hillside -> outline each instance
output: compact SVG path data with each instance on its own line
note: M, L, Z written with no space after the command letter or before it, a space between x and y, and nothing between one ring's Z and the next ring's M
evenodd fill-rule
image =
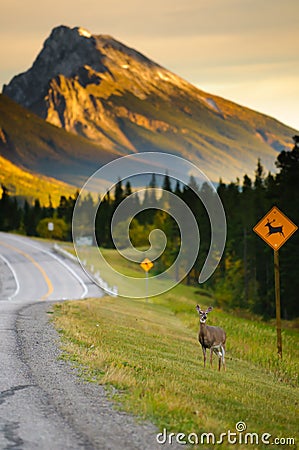
M55 208L59 203L61 195L69 196L73 196L76 190L75 187L62 182L55 179L26 171L15 165L6 159L0 156L0 185L4 184L8 191L8 195L20 198L26 198L30 203L39 198L41 205L48 206L50 196L52 204ZM0 188L0 196L2 194Z
M54 178L79 187L93 171L101 165L107 163L117 156L116 152L104 150L81 136L76 136L50 124L45 121L4 95L0 95L0 155L23 170L32 172ZM16 192L21 191L22 187L18 185L20 180L15 177L14 184ZM2 161L3 167L8 175L10 170L8 164ZM12 176L8 182L11 183Z
M168 433L185 433L182 442L196 444L195 433L200 445L191 447L198 449L246 449L244 435L238 433L238 441L228 440L224 433L228 430L234 433L238 422L247 426L247 432L260 435L260 440L253 439L247 448L264 449L270 447L262 444L261 437L266 432L270 445L276 437L292 437L289 448L295 449L298 438L298 428L296 418L296 408L298 401L297 373L298 367L298 332L285 330L284 341L285 357L282 362L277 358L275 328L271 325L238 317L215 309L209 318L209 324L223 327L227 333L227 372L217 370L217 358L214 354L214 366L203 368L202 352L197 339L199 323L195 308L196 302L207 307L212 301L194 289L179 286L176 290L158 297L150 302L105 297L57 304L54 310L54 322L61 336L63 354L77 369L84 380L115 388L113 399L119 407L155 424L161 432L165 427ZM207 432L216 435L215 442L207 439ZM187 441L186 436L192 433L192 439ZM221 432L224 439L220 440Z
M85 150L75 154L77 161L84 158L102 165L106 162L104 155L125 154L150 150L172 152L193 161L215 182L221 177L228 182L246 173L253 174L257 160L260 157L266 169L273 170L277 152L292 147L291 138L297 131L272 118L213 95L203 92L133 49L106 35L93 35L79 27L60 26L53 29L36 60L28 71L13 78L3 90L5 94L50 123L84 139ZM49 155L52 174L63 151ZM36 157L30 149L31 164L36 165ZM106 153L97 154L96 145L105 149ZM87 139L94 144L86 148Z

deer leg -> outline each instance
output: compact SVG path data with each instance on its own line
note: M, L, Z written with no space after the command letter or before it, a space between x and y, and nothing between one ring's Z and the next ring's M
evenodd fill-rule
M221 366L221 362L222 354L220 350L221 350L221 346L216 348L215 347L214 351L218 358L218 370L220 371Z
M226 370L225 359L225 349L224 344L222 347L221 345L222 357L222 363L224 371Z
M210 351L210 366L212 367L213 352L213 348L211 346Z
M206 367L206 348L204 347L202 347L203 353L204 363L204 367Z

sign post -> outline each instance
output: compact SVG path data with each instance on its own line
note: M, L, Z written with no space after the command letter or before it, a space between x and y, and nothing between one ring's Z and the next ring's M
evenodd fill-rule
M148 273L150 269L154 266L153 262L147 258L145 258L140 264L141 268L145 271L146 277L146 303L148 300Z
M277 339L277 348L278 354L282 359L282 347L281 326L281 312L280 291L280 281L279 260L279 252L274 250L274 267L275 287L275 291L276 313L276 317Z
M282 359L282 349L281 326L281 315L280 292L280 283L279 260L279 249L292 235L298 228L293 222L280 211L277 207L273 207L258 223L253 229L267 244L273 248L274 252L274 268L275 290L276 317L277 339L277 348L278 354Z

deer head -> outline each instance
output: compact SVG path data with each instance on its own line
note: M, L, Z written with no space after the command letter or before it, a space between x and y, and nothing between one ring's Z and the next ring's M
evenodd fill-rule
M207 314L212 311L213 307L208 307L206 311L202 311L199 305L197 305L196 308L199 314L200 320L200 322L204 324L206 322L207 318Z

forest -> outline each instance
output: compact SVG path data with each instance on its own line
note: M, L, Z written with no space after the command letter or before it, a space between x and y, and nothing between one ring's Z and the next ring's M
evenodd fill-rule
M276 162L277 170L275 174L265 172L262 163L258 161L253 180L245 173L242 178L228 184L219 181L217 191L223 203L227 221L227 239L224 253L220 263L214 274L203 286L207 292L211 292L217 304L222 308L232 310L241 309L260 315L267 319L275 316L273 250L259 237L253 232L253 228L262 217L275 205L298 226L299 224L299 136L294 136L294 148L290 151L283 151L278 154ZM3 184L0 202L0 231L11 231L30 236L37 236L62 240L72 240L71 226L74 207L79 193L69 197L61 196L58 207L53 208L50 197L48 206L41 206L37 199L32 205L26 201L22 202L10 195L8 190ZM166 249L155 265L156 273L165 270L176 258L180 242L179 228L174 220L165 210L153 208L141 212L135 216L130 225L130 238L134 247L148 247L148 235L153 228L163 229L167 237ZM201 243L201 250L192 269L183 282L190 285L197 285L198 277L209 248L210 226L206 210L193 191L208 188L205 184L197 186L191 175L188 186L184 186L169 177L167 172L162 180L158 179L153 174L148 187L159 187L165 192L169 191L180 197L191 209L205 238ZM299 231L295 233L280 250L280 264L282 316L285 320L299 317L299 304L298 300L299 284L298 268L299 264ZM119 180L112 191L102 197L95 224L97 245L108 248L114 248L110 227L111 219L117 207L133 191L129 180L124 186ZM89 194L84 200L86 209L94 205L95 199ZM48 221L54 222L54 231L48 231ZM142 204L146 200L136 197L142 211ZM161 205L165 199L162 194Z

